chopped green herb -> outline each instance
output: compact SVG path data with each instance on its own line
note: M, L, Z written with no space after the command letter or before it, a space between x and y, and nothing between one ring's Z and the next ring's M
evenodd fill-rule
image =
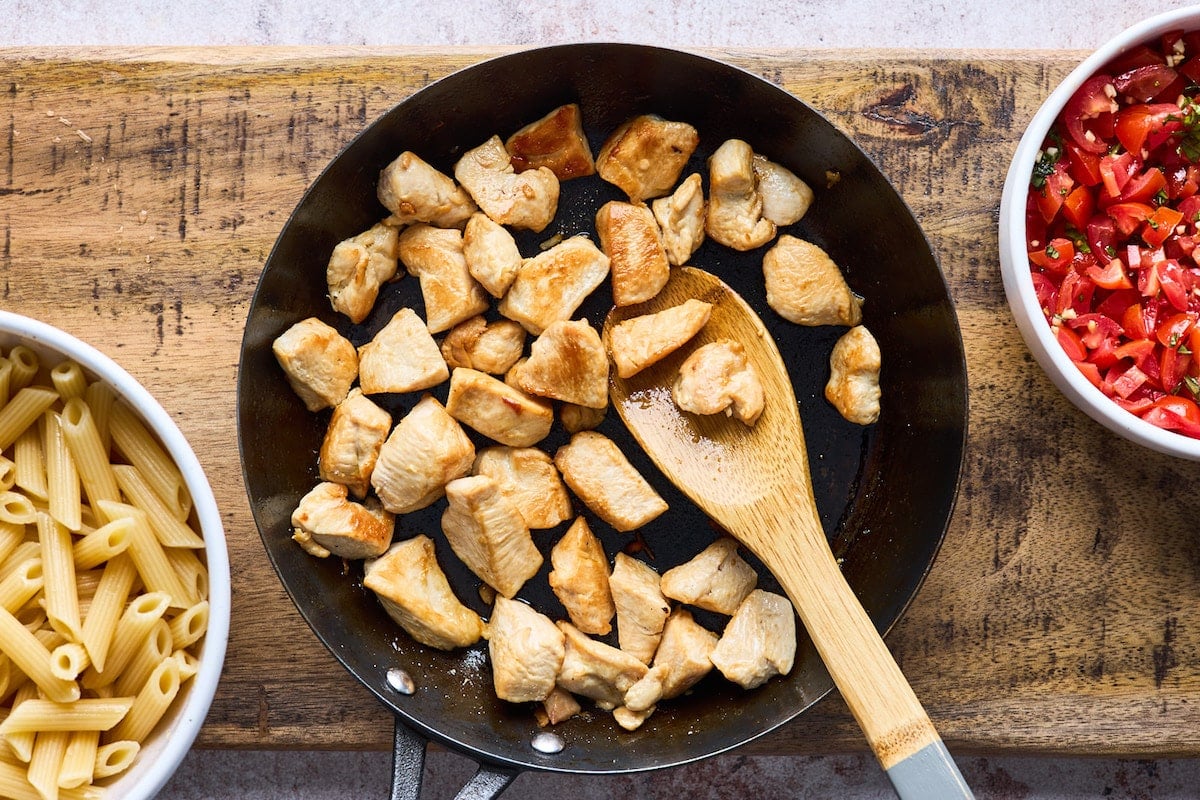
M1055 167L1061 156L1061 150L1057 147L1049 147L1041 151L1038 160L1034 166L1031 181L1032 188L1041 189L1045 187L1047 180L1055 171Z
M1045 253L1048 258L1053 259L1058 259L1060 255L1059 251L1052 244L1045 247Z
M1069 227L1065 233L1066 237L1074 244L1076 250L1083 253L1092 253L1091 248L1087 240L1085 235L1073 227Z
M1185 376L1183 379L1183 383L1194 397L1200 399L1200 379L1194 376Z

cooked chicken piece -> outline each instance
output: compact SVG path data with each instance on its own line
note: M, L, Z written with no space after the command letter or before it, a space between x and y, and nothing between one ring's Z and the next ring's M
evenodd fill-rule
M273 353L284 371L290 386L303 402L308 410L313 412L336 405L345 399L358 372L358 360L354 345L329 325L314 317L310 317L295 324L273 341Z
M553 322L568 320L579 306L608 276L610 264L608 257L586 237L575 235L523 262L511 287L497 307L501 314L522 324L531 334L538 335Z
M502 700L516 703L545 701L556 686L556 681L565 653L564 635L554 622L525 603L497 596L485 634L487 639L496 695Z
M624 706L620 706L612 710L613 718L624 730L633 731L637 729L652 715L655 710L653 706L647 709L639 711L635 711Z
M447 483L468 473L474 460L474 446L460 426L433 396L425 396L397 424L381 448L371 479L371 484L387 510L398 515L427 507L442 497Z
M582 709L579 703L570 692L556 686L543 702L541 714L535 713L539 721L539 725L554 725L569 719L579 713Z
M669 121L654 115L641 115L627 121L617 128L603 144L596 159L597 171L603 179L623 189L634 203L665 195L671 191L699 142L699 135L696 129L688 123Z
M427 223L443 228L460 227L477 209L469 195L450 178L427 163L414 153L406 151L381 171L377 187L378 200L394 215L388 222L401 226L418 222Z
M602 546L583 517L578 517L551 550L551 563L553 568L548 577L551 588L566 610L572 623L584 633L604 635L611 631L611 621L616 611L609 583L608 563Z
M783 235L773 247L764 254L763 267L768 305L787 320L798 324L811 326L828 325L857 325L861 320L862 298L854 294L846 282L839 268L819 246L789 235Z
M662 575L661 588L666 597L707 610L731 616L757 583L757 573L738 555L738 544L733 538L721 537L687 562L670 569Z
M560 419L565 430L572 434L584 430L592 430L599 426L603 421L606 415L606 409L591 408L573 403L564 403L560 410Z
M881 392L879 381L881 365L881 354L878 344L865 326L854 326L836 342L830 356L831 376L825 388L825 396L849 422L867 426L877 421L879 416Z
M676 608L667 620L651 670L629 689L624 698L625 707L635 712L651 709L660 701L680 696L707 675L713 667L710 657L718 641L718 636L697 623L688 609Z
M531 394L598 409L606 407L608 400L608 359L598 332L584 319L554 322L532 342L529 357L513 369L512 380L517 387Z
M559 182L553 171L543 166L519 173L515 172L511 157L499 136L493 136L484 143L464 153L455 166L453 174L482 210L496 223L537 232L543 230L555 216L559 195Z
M731 618L710 657L711 662L728 679L747 689L755 688L776 675L786 675L792 668L796 649L795 618L792 606L786 597L757 589L749 594Z
M582 126L582 118L578 104L568 104L559 107L540 119L525 126L510 136L506 142L506 148L512 155L513 165L518 172L547 166L562 181L594 174L595 167L591 150Z
M473 474L489 476L498 482L500 489L522 516L531 529L553 528L571 517L572 507L567 491L550 456L540 449L529 447L488 447L478 452L472 469Z
M526 447L537 443L549 434L554 417L551 405L480 371L459 367L453 370L446 405L447 412L460 422L501 444L517 447Z
M756 153L753 157L753 168L763 203L762 216L781 227L793 224L801 219L812 204L814 197L811 187L788 169Z
M611 200L602 206L596 214L596 228L602 251L609 257L612 286L613 301L616 306L632 305L651 299L666 285L670 275L670 267L653 214L646 206Z
M659 226L668 262L674 266L684 265L705 240L705 229L706 205L702 188L702 179L699 173L693 173L682 182L672 195L654 200L651 205L653 214Z
M381 447L391 429L392 420L390 414L370 400L356 386L334 410L319 452L318 471L322 480L343 484L358 497L365 497L370 487L370 479Z
M384 555L365 564L363 585L377 595L386 613L418 642L443 650L471 646L483 636L484 624L478 615L458 600L436 560L434 541L425 535L419 535L391 546Z
M484 474L452 480L445 489L449 504L441 519L442 529L454 552L473 573L504 597L512 598L525 582L537 572L544 560L532 540L529 529L521 515L502 493L497 482Z
M511 320L486 321L483 316L475 316L455 326L447 335L441 345L442 355L449 367L465 367L496 375L504 374L519 360L523 352L526 333L523 327Z
M629 318L613 326L610 332L610 350L618 375L622 378L628 378L669 355L688 341L707 324L712 307L710 303L694 299L689 299L683 303L655 313Z
M523 356L516 361L504 375L503 379L506 384L519 389L516 379L520 370L528 360L528 357Z
M327 268L327 282L331 304L334 310L344 314L357 324L365 319L373 308L382 284L394 278L397 272L397 229L379 222L368 230L341 242L334 247Z
M682 410L697 414L706 415L724 412L753 427L764 408L765 396L760 377L747 359L740 343L727 339L720 339L697 348L690 354L681 366L672 388L673 399Z
M591 638L566 621L557 621L557 625L565 636L565 655L557 681L558 686L576 695L593 699L602 708L611 710L621 705L625 694L648 670L647 666L635 657L616 648Z
M753 169L753 151L745 141L730 139L723 143L709 159L710 178L709 185L710 194L706 217L706 234L719 243L740 251L750 250L768 243L776 234L776 224L763 216L763 201Z
M291 524L332 554L345 559L362 559L378 556L386 550L391 541L394 522L393 515L383 510L377 500L372 498L362 505L349 500L347 486L337 483L321 482L304 496L291 516Z
M462 233L455 229L445 229L419 224L405 230L398 239L398 255L410 274L418 277L424 302L426 323L430 333L440 333L467 319L484 312L489 306L488 295L469 273L463 251Z
M449 377L449 371L438 346L422 319L410 308L405 307L396 312L388 323L376 333L372 340L358 349L360 386L364 394L397 393L417 391L438 385Z
M628 532L644 526L667 510L667 504L642 477L611 440L598 432L583 431L572 436L569 443L558 449L555 458L555 463L568 486L583 503L617 531Z
M476 212L468 221L463 233L463 250L470 275L478 281L488 293L497 298L502 297L511 285L523 259L513 236L502 226L483 213Z
M617 616L618 638L620 649L633 655L648 665L653 658L662 635L663 627L670 612L670 604L660 591L660 575L648 565L619 551L615 557L613 569L609 581Z
M308 531L298 528L294 528L291 538L296 543L308 554L316 558L329 558L332 554L329 550L320 545L313 539Z

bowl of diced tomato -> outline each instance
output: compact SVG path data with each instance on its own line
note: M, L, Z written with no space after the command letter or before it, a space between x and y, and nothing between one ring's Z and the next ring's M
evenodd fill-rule
M1073 70L1038 109L1019 145L1006 180L999 221L1001 267L1006 293L1020 331L1034 356L1064 395L1091 417L1118 434L1163 453L1200 461L1200 5L1149 18L1110 40Z

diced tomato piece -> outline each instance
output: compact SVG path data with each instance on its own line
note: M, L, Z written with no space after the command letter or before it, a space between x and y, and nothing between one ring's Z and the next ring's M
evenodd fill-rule
M1096 308L1097 312L1109 317L1116 321L1120 322L1130 307L1140 304L1141 298L1137 291L1127 290L1112 291ZM1137 312L1140 313L1140 306Z
M1099 369L1107 369L1118 363L1119 359L1116 353L1117 339L1115 337L1103 339L1095 348L1090 350L1087 360Z
M1148 319L1145 308L1142 304L1135 304L1129 306L1120 321L1126 336L1133 340L1148 340L1154 329L1154 318Z
M1115 247L1116 241L1116 227L1112 219L1106 215L1100 214L1094 216L1087 226L1086 235L1090 249L1099 262L1105 263L1116 255Z
M1064 199L1062 206L1062 214L1073 227L1080 231L1085 230L1088 222L1091 218L1095 209L1095 204L1092 192L1089 187L1081 185L1073 189Z
M1143 370L1152 359L1156 343L1151 339L1135 339L1119 346L1114 352L1118 359L1131 359L1138 368Z
M1134 176L1127 182L1118 199L1119 202L1130 202L1151 203L1158 194L1165 189L1167 184L1165 176L1161 170L1151 167Z
M1121 74L1138 67L1165 63L1162 51L1143 44L1139 44L1120 54L1105 66L1104 71L1113 75Z
M1114 339L1122 333L1122 328L1114 319L1095 312L1080 315L1067 321L1068 326L1078 333L1084 346L1089 350L1093 350L1101 345L1102 341Z
M1182 221L1190 225L1194 231L1200 219L1200 195L1194 195L1183 199L1177 204L1177 209L1180 213Z
M1168 206L1159 206L1147 219L1141 233L1143 241L1151 247L1157 248L1172 234L1182 218L1182 213Z
M1135 231L1150 217L1154 210L1149 204L1137 202L1125 202L1110 205L1104 210L1113 221L1117 234L1123 237L1128 237Z
M1086 269L1086 274L1099 288L1114 290L1132 288L1133 284L1127 276L1123 262L1119 259L1114 258L1103 268L1097 266Z
M1123 398L1127 398L1144 385L1148 378L1144 371L1135 364L1129 367L1118 377L1112 381L1112 385L1114 393Z
M1104 191L1110 200L1114 200L1120 196L1125 186L1134 175L1138 173L1140 167L1137 159L1134 154L1128 152L1117 155L1106 155L1100 159L1100 169Z
M1200 84L1200 55L1194 55L1177 68L1178 73L1194 84Z
M1094 186L1100 183L1102 178L1099 168L1100 156L1096 153L1085 150L1068 138L1062 141L1068 163L1068 170L1070 174L1077 182L1087 186Z
M1066 353L1073 361L1077 362L1085 360L1087 356L1087 351L1078 334L1066 326L1059 326L1056 333L1056 337Z
M1062 206L1074 183L1067 170L1067 164L1060 159L1054 166L1054 170L1045 180L1044 184L1039 188L1031 189L1034 199L1045 222L1051 223Z
M1168 348L1177 348L1188 339L1191 330L1200 316L1193 312L1177 313L1163 321L1155 331L1155 336L1161 344Z
M1182 353L1176 349L1167 347L1161 349L1159 360L1160 383L1165 391L1172 392L1177 389L1185 376L1192 357L1190 353Z
M1076 314L1084 313L1089 309L1095 289L1095 284L1075 271L1067 271L1058 289L1058 294L1055 312L1061 317L1068 309Z
M1129 98L1136 103L1144 103L1157 96L1168 86L1176 81L1177 75L1175 70L1163 63L1139 66L1117 75L1113 79L1113 85L1120 96Z
M1071 264L1075 254L1074 244L1068 239L1062 238L1055 238L1050 241L1045 248L1030 251L1029 258L1035 264L1051 272L1058 274L1064 273Z
M1111 113L1117 111L1117 104L1107 95L1106 88L1112 84L1112 78L1105 74L1098 74L1085 81L1066 104L1061 118L1066 131L1075 144L1085 151L1098 154L1107 151L1107 146L1103 140L1095 136L1088 137L1085 132L1084 121L1096 118L1103 113Z
M1191 283L1186 274L1176 261L1166 260L1154 266L1158 274L1159 288L1171 306L1180 311L1186 311L1188 307L1189 292Z
M1196 438L1200 438L1200 407L1186 397L1169 395L1155 401L1149 408L1140 415L1144 420L1162 428L1175 431Z
M1074 364L1089 381L1098 388L1102 388L1102 380L1099 367L1094 363L1086 361L1075 361Z
M1141 104L1129 107L1118 112L1115 118L1114 133L1119 142L1131 153L1140 153L1149 136L1165 128L1169 131L1179 130L1180 124L1180 108L1172 102L1159 104Z

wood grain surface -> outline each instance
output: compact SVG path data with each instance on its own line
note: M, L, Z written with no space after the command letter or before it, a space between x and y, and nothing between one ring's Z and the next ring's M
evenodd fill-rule
M1113 436L1070 406L1031 360L1005 303L998 267L995 220L1005 172L1022 130L1042 98L1083 54L1039 52L775 51L707 52L758 73L810 103L855 138L895 183L928 234L957 302L970 374L970 438L960 496L944 546L919 596L887 641L952 752L1145 756L1200 755L1200 551L1195 540L1200 466L1148 452ZM0 49L0 227L0 306L57 324L112 356L152 390L198 451L223 511L233 566L233 623L225 674L198 744L210 747L389 749L391 718L328 654L296 613L267 561L243 494L235 425L235 384L242 327L259 272L280 228L310 180L369 121L426 83L495 51L228 48L184 50ZM840 699L832 697L785 729L746 747L752 753L812 753L864 749L863 740Z

